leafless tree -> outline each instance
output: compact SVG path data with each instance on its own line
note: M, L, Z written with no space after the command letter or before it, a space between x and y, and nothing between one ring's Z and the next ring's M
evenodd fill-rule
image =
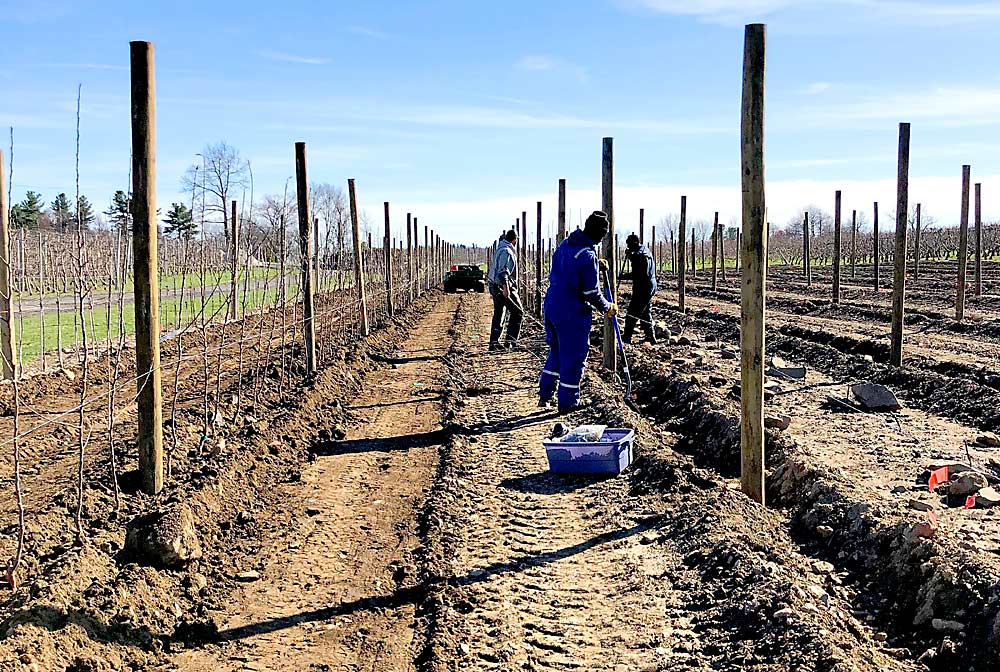
M249 186L249 162L240 156L239 150L222 141L213 145L207 145L201 152L205 167L200 176L196 166L190 167L182 180L182 187L185 192L193 190L196 194L201 193L205 198L205 208L207 212L222 216L216 222L221 221L225 234L227 251L230 246L231 235L228 204L233 196Z

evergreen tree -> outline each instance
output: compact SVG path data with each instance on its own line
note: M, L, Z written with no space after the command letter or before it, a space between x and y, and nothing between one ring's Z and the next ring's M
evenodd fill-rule
M29 190L23 200L11 208L10 215L13 225L18 228L24 228L34 230L39 228L44 202L40 194Z
M112 199L109 209L103 213L108 216L111 226L115 229L125 231L129 230L131 225L131 201L124 191L117 190Z
M78 215L83 229L89 229L96 219L96 215L92 206L86 196L82 195L79 197L78 208Z
M172 203L171 207L164 222L165 226L163 233L167 236L174 235L178 238L183 238L190 239L196 234L196 226L194 222L192 211L182 203Z
M51 204L51 218L53 226L60 232L65 232L75 225L75 219L70 201L65 193L60 193Z

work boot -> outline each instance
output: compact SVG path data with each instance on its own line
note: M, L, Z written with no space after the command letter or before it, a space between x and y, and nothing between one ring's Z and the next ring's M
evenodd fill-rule
M489 351L492 352L503 351L503 346L498 342L489 342Z
M540 397L537 405L539 409L540 408L546 408L552 403L553 399L552 397L546 398L542 398Z

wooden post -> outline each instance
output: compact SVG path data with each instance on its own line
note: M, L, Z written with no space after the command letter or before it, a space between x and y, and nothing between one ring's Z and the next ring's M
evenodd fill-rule
M518 233L519 237L519 242L517 251L518 255L517 270L520 289L520 295L522 302L528 301L527 284L528 280L527 275L527 248L528 244L526 222L526 211L522 211L520 221L521 229Z
M430 276L431 270L429 250L430 250L430 233L429 226L425 225L424 228L424 239L423 264L425 277L424 282L424 288L428 290L430 289Z
M681 195L680 217L678 231L678 262L677 266L678 280L678 308L683 313L686 309L686 263L685 259L686 255L686 195Z
M874 220L873 243L873 257L874 289L877 294L880 287L880 243L879 226L878 203L874 202Z
M692 227L691 236L691 268L693 277L697 278L697 270L696 237L696 233Z
M964 318L965 306L968 250L969 201L970 193L971 165L962 165L962 189L960 219L960 235L958 259L957 295L956 304L956 320L961 322Z
M803 268L807 286L811 286L811 263L810 236L809 213L805 210L803 222L803 252L804 256L803 263Z
M409 301L413 302L413 263L411 225L412 227L412 218L411 213L407 213L406 224L406 243L407 265L407 280Z
M559 179L558 186L558 206L557 235L556 244L557 246L567 237L566 226L566 179Z
M392 244L390 218L390 206L389 202L384 202L385 234L384 244L385 258L386 301L387 313L389 317L393 316L395 312L393 301L393 283L392 260Z
M361 311L361 330L362 336L367 336L370 332L367 301L366 280L364 272L362 242L361 238L355 179L348 179L349 200L352 231L352 240L354 248L354 262L355 278Z
M765 504L764 423L765 306L767 245L764 170L764 127L765 49L766 30L763 24L746 25L744 58L741 137L744 270L742 277L741 310L741 486L744 493L760 504Z
M320 290L320 257L319 234L319 217L313 217L313 246L312 250L313 260L313 282L314 294Z
M655 278L657 274L657 265L661 256L657 247L658 244L656 236L656 228L654 224L651 228L651 238L650 253L653 258L654 276Z
M542 252L543 248L542 231L542 202L538 200L537 205L536 246L535 273L536 277L535 296L535 314L537 318L541 319L542 313L542 294L541 290L542 282Z
M608 271L612 301L617 301L617 258L615 221L613 209L613 191L614 173L613 150L613 137L604 137L602 143L602 210L607 214L609 222L608 234L603 241L603 255L609 266ZM602 348L602 362L605 368L613 372L617 371L618 358L614 321L618 317L604 317Z
M982 253L983 237L981 211L981 183L976 183L974 191L974 202L975 236L976 241L975 250L975 265L974 269L975 279L975 297L982 297Z
M920 250L921 220L921 205L919 202L916 206L916 227L914 245L914 281L915 283L919 276Z
M639 216L639 240L640 244L644 244L644 209L640 207Z
M834 236L832 302L839 305L841 297L841 257L842 243L841 198L841 190L836 190L835 195Z
M6 176L2 151L0 151L0 357L2 357L2 372L4 380L13 380L17 373L17 360L12 330L13 320L11 288L11 244L9 228L9 209L7 201ZM44 343L39 350L44 354Z
M856 246L857 240L858 225L857 222L857 211L852 209L852 226L851 249L851 277L856 278L857 263L856 265L857 248Z
M301 276L303 299L303 328L306 375L311 376L316 374L318 367L316 352L313 297L314 289L312 281L310 231L312 221L309 194L306 148L305 142L295 142L295 160L300 253L301 257Z
M719 213L715 211L711 242L712 246L711 256L712 270L712 281L711 286L713 291L716 291L718 287L718 263L719 223L718 221Z
M239 254L239 244L240 228L237 216L237 200L231 200L231 219L232 225L231 248L230 252L231 258L231 287L229 313L230 319L235 319L239 318L238 301Z
M671 273L677 275L677 263L675 237L673 227L670 230L670 254L671 256L670 261L671 269Z
M721 278L723 283L727 282L726 260L725 241L725 232L723 223L719 223L718 228L718 239L721 273Z
M903 328L905 305L906 245L908 210L908 188L910 137L910 123L900 123L899 130L896 231L894 258L894 279L893 283L890 363L897 367L902 366Z
M134 278L134 316L136 333L137 417L138 432L137 441L139 467L143 490L148 494L157 495L163 487L162 402L159 339L160 334L156 204L156 135L154 47L151 42L130 42L132 146L132 194Z

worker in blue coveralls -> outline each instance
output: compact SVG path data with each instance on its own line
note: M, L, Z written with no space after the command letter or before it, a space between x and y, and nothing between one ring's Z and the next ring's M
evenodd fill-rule
M517 290L517 254L516 250L517 234L514 230L508 230L499 242L488 271L487 279L489 284L489 290L494 306L489 345L490 351L495 351L516 348L523 318L523 310ZM505 312L508 318L506 340L505 346L500 343Z
M600 287L599 264L596 247L608 233L609 223L607 213L596 211L587 218L583 230L576 229L560 244L553 255L549 284L544 303L545 330L549 353L540 377L539 390L539 406L547 406L556 394L560 413L569 412L580 405L580 386L588 353L593 309L598 310L602 316L615 317L618 311L617 305L605 299Z
M628 277L632 283L632 296L626 311L623 339L626 344L630 344L636 327L636 323L640 322L647 341L655 345L656 339L651 312L652 299L657 287L653 260L650 253L634 233L626 238L627 255L630 265L630 273Z

